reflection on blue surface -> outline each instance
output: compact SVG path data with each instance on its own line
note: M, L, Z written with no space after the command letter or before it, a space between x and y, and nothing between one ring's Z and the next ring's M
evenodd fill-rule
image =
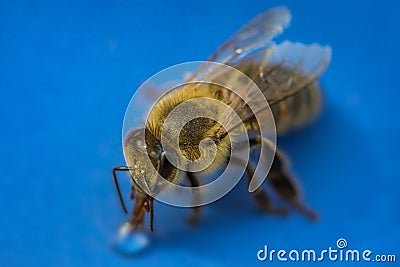
M266 245L273 249L311 249L320 250L335 246L339 237L347 238L348 248L369 249L378 254L396 253L399 261L400 216L398 188L400 184L398 159L400 127L398 117L399 94L398 87L398 4L393 1L249 1L238 4L231 1L171 2L163 1L139 3L132 1L116 1L107 3L102 1L46 1L38 2L4 1L0 4L1 68L0 75L2 127L1 150L2 177L0 181L0 262L5 266L217 266L273 265L269 262L258 262L256 253ZM319 120L308 128L280 139L279 144L291 158L292 171L300 178L306 201L321 214L321 219L313 224L295 212L286 219L260 213L246 192L245 184L241 183L226 197L206 207L199 227L191 229L185 225L189 210L155 204L155 227L150 249L135 258L122 258L111 249L110 241L125 218L120 209L110 175L111 167L123 163L121 144L121 126L124 112L131 96L142 81L163 68L181 62L204 59L235 30L255 15L269 7L285 4L292 10L293 22L283 37L294 41L315 42L332 45L333 60L323 79L325 98L325 109ZM344 263L325 261L323 266L348 266ZM303 262L294 266L310 266Z

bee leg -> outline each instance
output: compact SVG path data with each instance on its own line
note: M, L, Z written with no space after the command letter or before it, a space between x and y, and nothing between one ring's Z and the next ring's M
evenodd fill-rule
M139 229L143 227L144 218L146 213L147 212L151 211L150 225L151 231L153 231L152 220L152 216L153 210L152 201L151 197L144 193L137 193L135 196L135 202L132 213L131 212L130 218L127 222L132 226L132 230Z
M251 193L259 207L264 211L282 216L286 216L288 213L288 209L284 208L277 207L272 204L271 199L268 195L266 191L260 186L258 189ZM255 171L254 165L250 162L248 162L246 169L247 186L248 185L249 185Z
M154 199L151 197L149 197L145 203L144 201L144 207L146 211L150 213L149 223L150 231L153 232L154 230Z
M282 152L277 151L275 155L274 160L268 175L268 180L274 189L280 197L292 205L310 219L315 221L318 217L317 214L306 206L301 199L299 187L293 177L288 174L286 170L285 162Z
M308 208L302 201L299 187L296 182L294 178L288 174L287 169L286 163L287 161L283 153L277 149L275 155L270 171L268 175L268 180L272 187L278 194L282 199L286 201L292 205L310 219L315 220L319 217L315 212ZM250 139L250 144L252 147L261 145L262 144L272 148L272 142L268 139L258 136L251 140Z
M193 227L197 225L198 224L201 213L201 207L199 206L195 206L197 207L192 207L192 212L190 218L189 216L188 224ZM191 187L197 187L200 185L197 178L196 177L193 173L189 172L187 172L186 175ZM194 188L194 191L193 200L201 198L199 192L197 188Z

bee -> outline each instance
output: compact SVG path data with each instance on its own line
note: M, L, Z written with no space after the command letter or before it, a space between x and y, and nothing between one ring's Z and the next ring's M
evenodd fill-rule
M230 66L242 72L256 84L266 99L275 121L277 134L281 134L303 125L313 119L319 112L321 105L321 90L318 80L330 63L331 55L331 47L314 44L308 45L286 41L279 43L274 43L273 38L282 32L289 24L291 17L289 10L284 7L276 7L268 10L256 17L234 34L209 57L208 62L216 62ZM262 145L271 146L270 142L260 135L260 125L254 116L265 107L260 106L258 110L250 110L248 104L234 93L213 84L188 83L174 89L161 97L155 104L149 114L143 128L130 131L125 137L123 149L127 165L113 168L112 173L122 208L127 213L117 180L117 171L129 172L132 183L131 197L135 203L128 222L131 230L142 229L146 212L150 214L150 230L153 231L154 197L148 194L141 185L144 180L154 185L156 181L152 168L156 170L158 175L173 183L180 184L184 178L193 188L200 185L196 172L186 171L176 167L165 155L167 147L161 140L162 127L170 112L180 104L190 100L205 97L217 100L227 105L239 116L251 138L248 142L253 149ZM179 135L179 152L191 161L199 158L201 154L199 146L202 140L207 139L212 140L217 148L215 160L206 171L213 170L229 161L231 145L228 130L215 120L199 117L186 123ZM317 215L303 203L296 180L289 173L284 153L277 149L273 158L267 181L275 193L291 206L295 208L311 219L316 219ZM280 215L289 213L289 208L277 206L264 188L259 187L251 193L259 207L264 211ZM205 78L209 80L218 79L227 75L205 63L187 79L188 81ZM195 111L211 110L219 116L223 111L211 102L206 105L193 104L190 108ZM248 185L256 170L251 161L244 166ZM200 206L194 207L189 222L194 225L198 222L200 214ZM144 157L149 158L152 166L145 162ZM248 89L239 87L239 93Z

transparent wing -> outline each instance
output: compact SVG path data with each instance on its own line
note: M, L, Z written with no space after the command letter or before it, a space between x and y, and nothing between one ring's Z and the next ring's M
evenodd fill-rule
M226 73L219 71L213 79L217 83L221 83L228 85L232 93L225 96L224 102L228 103L235 113L239 115L243 122L251 118L255 115L275 104L291 96L313 84L323 73L329 65L331 58L331 47L317 44L306 45L301 43L294 43L287 41L280 44L273 44L269 47L236 62L232 66L242 72L254 82L258 88L254 90L254 84L248 83L243 83L243 79L239 74L232 75L232 72ZM224 120L230 121L230 115L226 114ZM217 132L219 136L226 134L223 132Z
M209 57L208 61L212 61L230 65L234 62L244 57L257 50L271 46L274 42L270 41L276 36L282 33L284 29L288 26L291 20L291 15L289 10L284 7L278 7L267 10L253 19L234 34L224 43ZM206 64L198 69L191 77L195 79L200 79L212 72L214 73L218 70L211 69Z
M258 49L269 46L272 39L283 32L284 28L288 26L291 20L291 15L289 10L284 7L279 7L270 9L259 15L253 19L232 36L216 50L209 60L227 64L235 59L240 58Z
M322 46L318 44L307 45L302 43L294 43L285 41L280 44L274 44L270 47L237 62L233 66L244 73L255 82L266 98L270 106L292 95L309 86L313 83L324 73L330 62L331 58L331 48L328 46Z

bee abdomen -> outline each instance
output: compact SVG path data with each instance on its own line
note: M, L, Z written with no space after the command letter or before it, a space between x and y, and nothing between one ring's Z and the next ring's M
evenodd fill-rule
M285 99L271 106L271 109L273 113L278 134L280 134L299 127L305 124L314 119L319 112L321 108L321 92L319 84L316 81L315 83Z

